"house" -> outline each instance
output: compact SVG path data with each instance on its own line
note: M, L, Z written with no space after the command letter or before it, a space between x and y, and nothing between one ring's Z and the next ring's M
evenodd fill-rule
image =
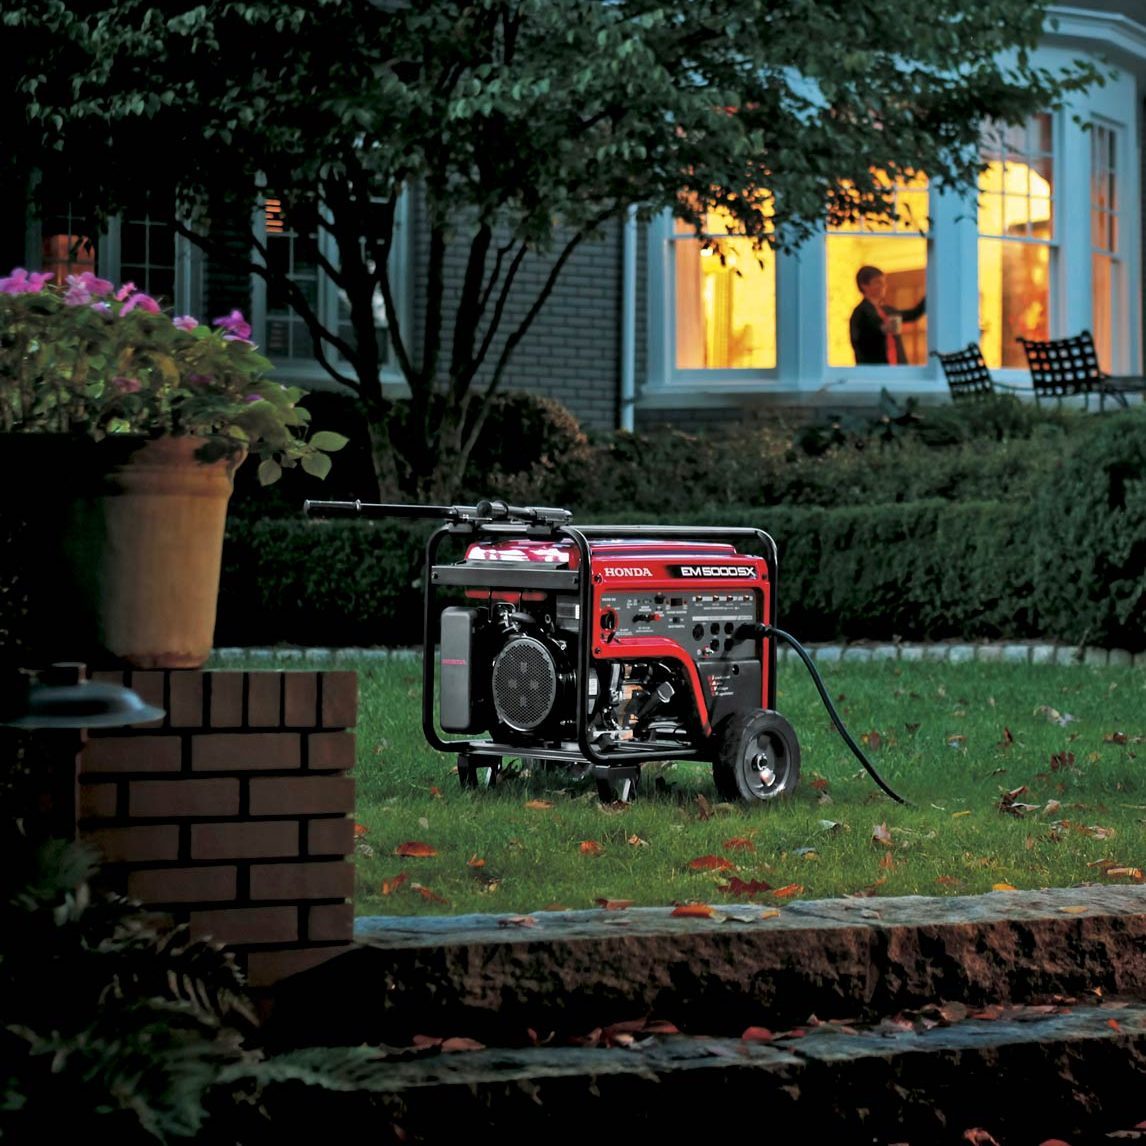
M646 224L631 220L614 224L572 257L545 308L513 357L502 385L553 394L590 427L633 429L657 420L697 425L784 409L863 407L886 389L896 396L943 402L948 391L932 351L950 351L977 340L1000 381L1022 386L1028 378L1018 337L1054 337L1092 330L1104 368L1118 375L1143 371L1144 175L1146 168L1146 11L1141 0L1076 0L1053 8L1035 63L1054 68L1081 56L1114 71L1108 82L1015 128L983 128L984 170L977 193L959 199L928 186L925 178L894 188L901 215L897 224L824 231L792 255L756 254L711 216L708 245L667 215ZM144 198L80 258L103 275L173 299L177 312L217 314L237 305L252 316L254 336L286 377L314 386L327 385L303 322L261 282L206 263L194 248L152 217ZM855 272L866 264L885 272L890 303L906 310L926 297L926 314L903 328L905 362L892 366L856 365L848 333L849 316L859 300ZM277 200L268 199L255 223L270 260L285 269L328 324L338 324L342 303L315 256L321 229L295 216L288 222ZM64 205L45 205L23 238L25 264L63 271L77 269L76 232ZM417 334L426 305L413 272L425 237L415 196L402 209L395 257L405 328ZM461 283L465 252L457 251L447 262L447 287ZM385 316L378 313L378 337L385 347ZM539 281L546 268L538 261L532 271Z

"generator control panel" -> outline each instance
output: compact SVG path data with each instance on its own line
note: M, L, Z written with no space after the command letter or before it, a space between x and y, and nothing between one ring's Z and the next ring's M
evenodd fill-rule
M753 624L758 620L759 592L742 590L734 592L700 592L675 594L671 592L616 592L601 594L596 620L599 640L610 642L619 638L654 636L670 638L680 644L689 655L700 661L712 658L749 659L756 655L756 640L752 637L738 640L735 635L742 626Z

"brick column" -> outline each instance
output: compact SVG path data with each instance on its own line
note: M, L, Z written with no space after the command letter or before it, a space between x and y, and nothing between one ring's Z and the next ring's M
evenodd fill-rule
M150 726L90 732L79 758L78 834L99 847L105 857L104 882L190 926L194 938L212 937L234 949L253 989L263 988L347 950L353 928L353 780L346 774L354 765L357 680L353 672L212 672L169 670L92 673L95 679L125 684L167 712L165 719Z

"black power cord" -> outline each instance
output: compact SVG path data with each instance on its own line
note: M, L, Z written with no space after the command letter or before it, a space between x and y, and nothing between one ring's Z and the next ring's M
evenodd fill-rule
M745 628L750 628L753 635L778 638L793 648L807 667L824 705L837 729L848 747L883 792L899 804L909 805L908 801L899 795L885 782L845 726L832 701L810 655L797 639L785 631L765 623L758 623Z

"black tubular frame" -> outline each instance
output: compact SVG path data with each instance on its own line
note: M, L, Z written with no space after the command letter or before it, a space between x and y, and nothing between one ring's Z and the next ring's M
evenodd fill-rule
M581 759L597 766L623 766L650 761L709 757L710 752L686 744L660 749L633 749L618 747L603 753L589 742L586 683L593 668L591 629L593 588L601 576L592 574L590 541L596 539L675 541L726 541L738 546L742 540L763 548L769 583L767 625L775 627L777 615L777 547L772 537L762 530L745 527L701 527L636 525L574 526L516 521L452 521L435 530L427 542L424 565L423 730L428 743L439 751L475 756L522 757L561 760ZM547 588L579 592L581 630L575 691L578 750L534 748L488 740L445 740L440 733L435 716L434 691L436 658L433 638L437 589L443 585L488 586L492 588ZM434 566L442 543L452 535L482 540L509 536L572 541L580 555L578 570L520 569L465 566ZM767 640L768 682L767 708L776 708L776 641L762 636L759 641Z

